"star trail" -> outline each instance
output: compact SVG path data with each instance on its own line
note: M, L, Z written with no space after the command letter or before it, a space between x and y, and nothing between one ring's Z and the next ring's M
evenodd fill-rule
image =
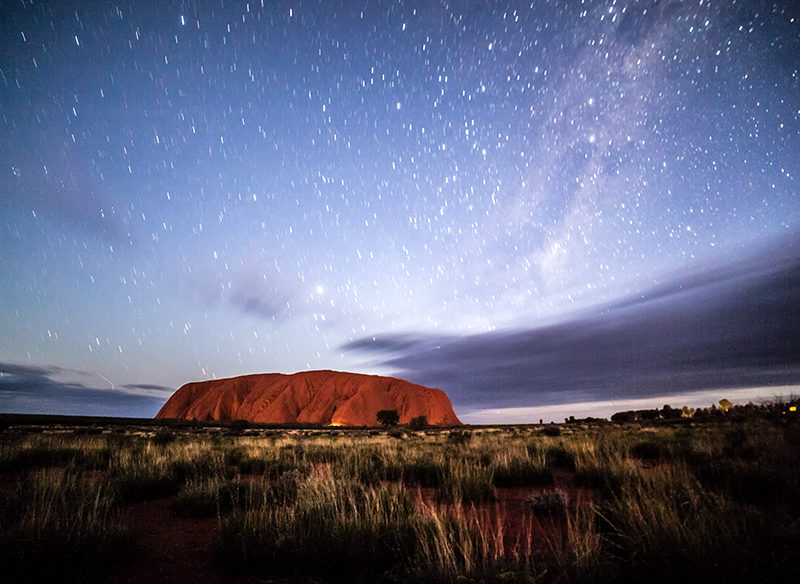
M188 381L258 372L333 369L398 375L445 388L462 418L478 410L660 395L710 388L797 383L800 379L798 293L800 213L800 10L795 2L723 1L341 2L22 2L3 5L0 21L0 267L0 390L2 410L153 415L172 390Z

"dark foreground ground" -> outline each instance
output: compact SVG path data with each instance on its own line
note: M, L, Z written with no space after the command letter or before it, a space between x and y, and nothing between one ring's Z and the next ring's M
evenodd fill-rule
M229 582L331 583L336 582L775 582L794 581L800 538L800 423L781 404L768 408L716 412L714 416L614 423L588 422L559 425L418 430L277 428L236 423L220 425L92 418L0 415L0 582L224 583Z

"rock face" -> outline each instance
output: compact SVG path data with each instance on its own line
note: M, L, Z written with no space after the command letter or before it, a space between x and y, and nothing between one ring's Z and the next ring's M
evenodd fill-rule
M325 425L358 426L377 426L377 412L384 409L397 410L402 424L408 423L413 417L426 416L429 424L447 426L460 425L448 397L442 390L418 385L396 378L330 371L313 371L293 374L257 374L217 380L187 383L174 393L157 414L155 418L173 418L206 421L218 421L240 419L262 423L311 423Z

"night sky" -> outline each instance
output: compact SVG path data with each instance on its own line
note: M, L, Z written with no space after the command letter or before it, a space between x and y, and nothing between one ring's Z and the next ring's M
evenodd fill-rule
M663 396L698 390L800 384L800 5L796 2L721 1L345 2L21 2L3 2L0 32L0 411L152 416L175 388L189 381L252 373L331 369L395 375L446 389L463 420L502 421L512 412L544 405Z

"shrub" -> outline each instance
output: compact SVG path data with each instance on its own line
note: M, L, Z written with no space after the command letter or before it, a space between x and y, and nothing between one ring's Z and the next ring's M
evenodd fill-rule
M553 484L554 480L552 471L548 468L537 464L529 460L512 459L508 463L499 465L494 468L493 477L494 486L503 488L529 486L548 486Z
M360 448L346 449L340 453L338 458L332 465L332 473L336 478L354 481L367 485L372 485L384 480L399 479L401 472L399 465L393 460L389 452L375 448Z
M85 427L77 428L73 430L73 434L80 436L90 436L99 435L103 434L104 430L102 427L91 426Z
M0 448L0 472L11 472L36 468L48 468L67 465L75 466L83 457L83 452L80 448L65 442L61 439L54 439L43 436L29 441Z
M386 427L397 425L399 421L399 415L397 410L390 410L379 410L377 413L377 422Z
M561 514L566 511L568 500L567 494L561 490L555 490L539 494L531 495L527 500L527 504L534 515L550 515Z
M331 463L337 460L342 455L342 449L331 445L323 445L311 444L305 446L301 452L302 458L305 462L313 463Z
M427 417L423 415L412 418L409 423L409 427L413 430L417 431L422 430L426 428L428 424Z
M228 425L231 431L235 433L242 433L243 431L252 427L252 425L250 421L242 419L236 419L231 421Z
M404 483L418 485L422 487L435 487L441 484L444 471L442 465L438 464L429 458L421 458L416 460L410 461L402 464L402 479Z
M173 466L168 457L163 454L157 454L150 449L140 448L122 450L111 462L110 475L109 480L115 491L121 498L127 501L149 500L177 493L180 486L180 481L175 475Z
M780 506L794 500L793 493L800 491L800 478L791 463L784 465L764 464L760 461L736 459L712 461L706 464L697 466L694 472L702 484L735 500L764 508L776 505ZM796 502L795 508L800 507Z
M161 428L153 435L152 440L154 444L162 446L167 445L175 441L176 437L175 433L170 430L165 428Z
M227 481L216 478L194 481L188 481L178 494L173 504L173 509L177 515L184 516L207 517L229 511L237 504L243 487L238 481Z
M547 449L545 453L545 457L548 465L557 468L566 468L571 470L575 468L575 455L562 446L552 446Z
M546 436L555 437L560 435L561 433L559 426L552 424L542 428L541 432Z
M614 413L611 417L611 421L615 422L624 423L628 423L636 421L638 418L637 412L633 410L626 411L622 411Z
M467 430L451 430L448 435L448 441L452 443L457 445L461 445L466 444L470 442L472 438L472 433Z
M761 452L757 445L751 443L750 436L752 430L749 432L743 428L737 428L726 433L724 438L725 444L723 450L724 454L730 457L735 457L753 460L759 458Z
M656 461L667 457L669 453L668 447L662 442L654 440L639 441L630 448L630 453L633 457L643 461Z

